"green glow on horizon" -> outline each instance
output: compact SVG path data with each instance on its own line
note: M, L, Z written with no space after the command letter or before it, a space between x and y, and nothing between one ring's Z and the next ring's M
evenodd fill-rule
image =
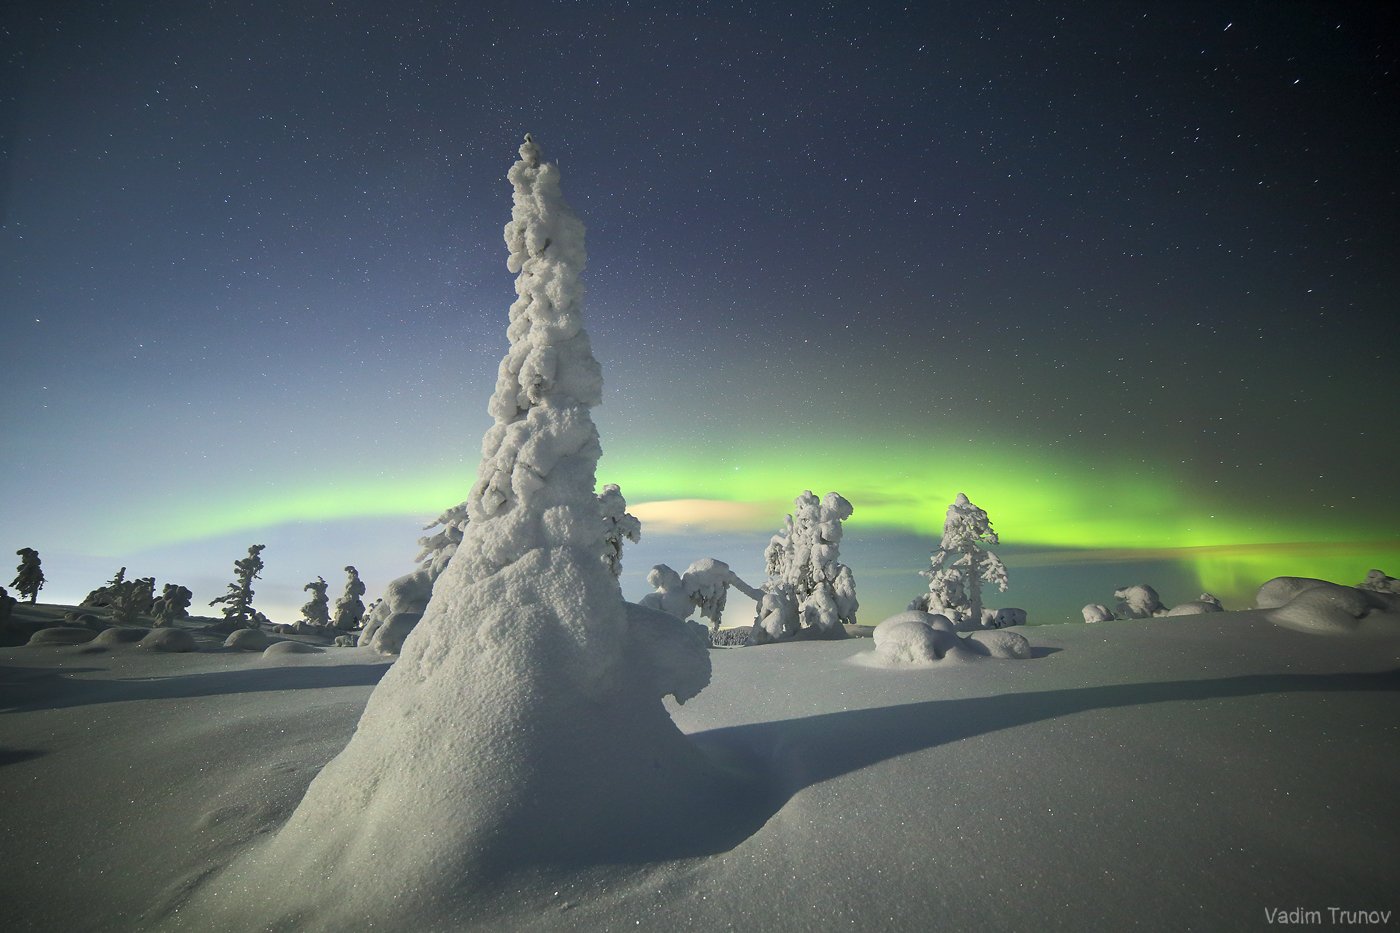
M1071 564L1075 549L1101 562L1157 559L1181 561L1192 568L1203 590L1237 593L1271 576L1287 574L1349 580L1359 562L1400 554L1400 543L1383 514L1370 524L1321 513L1279 515L1251 513L1245 505L1211 505L1163 466L1101 457L1079 463L1062 455L995 443L849 442L839 450L775 442L773 438L747 438L690 450L671 448L650 439L621 439L610 444L598 471L599 484L618 483L633 506L691 500L683 510L709 531L777 531L797 494L808 488L819 495L835 489L853 503L852 530L909 533L936 541L948 505L960 491L987 510L1006 543L1060 550ZM426 522L467 496L475 470L460 464L411 477L407 472L366 477L346 473L217 496L174 498L137 516L111 515L93 531L101 544L112 553L246 532L277 525L397 516ZM736 507L712 509L717 520L707 525L707 501Z

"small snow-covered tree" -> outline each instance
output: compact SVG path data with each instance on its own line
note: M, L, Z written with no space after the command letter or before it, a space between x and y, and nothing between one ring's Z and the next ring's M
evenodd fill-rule
M36 602L38 593L45 584L45 577L42 571L39 553L35 549L26 547L15 551L21 560L17 568L17 574L11 584L23 598L27 598L32 604Z
M175 621L189 618L188 607L192 604L193 592L186 587L174 584L165 584L161 596L155 599L151 613L155 621L155 625L159 627L172 625Z
M353 566L346 566L347 580L344 592L336 602L334 624L337 629L348 631L359 626L365 614L365 607L361 598L366 592L366 586L360 579L357 569Z
M699 610L702 618L709 620L712 633L718 630L727 598L727 565L713 559L703 559L692 564L682 577L684 587L690 599Z
M317 579L304 585L303 590L312 594L311 598L301 608L303 620L310 626L323 627L330 625L329 604L329 598L327 593L328 583L319 574Z
M156 581L154 577L145 577L132 581L133 595L133 603L138 613L148 615L153 611L155 599L155 592Z
M647 582L655 591L645 595L639 604L645 607L665 612L681 619L686 619L693 613L695 606L686 590L682 576L666 564L659 564L652 567L647 576Z
M640 541L641 527L640 520L626 511L627 504L617 484L607 484L598 498L605 528L604 535L605 546L604 560L614 577L620 577L622 569L621 560L624 539L636 543Z
M136 621L138 615L148 611L148 604L146 584L148 579L152 588L154 584L153 578L145 578L134 580L125 580L125 567L122 567L103 590L106 600L106 605L110 608L112 621L119 625L128 625Z
M947 615L954 621L965 626L980 627L982 623L982 584L994 585L1004 592L1008 584L1006 568L1000 559L987 546L999 544L997 533L992 529L986 512L970 502L965 494L959 493L947 510L943 534L939 547L931 556L929 569L920 573L929 580L928 592L912 601L909 608Z
M113 578L100 587L90 591L79 605L83 607L105 608L110 606L117 591L126 585L127 581L125 577L126 567L122 566L115 574Z
M833 491L820 500L808 489L794 501L794 512L786 517L784 529L772 537L765 551L765 564L770 578L763 588L765 595L759 602L754 634L756 640L765 641L791 637L803 629L819 637L843 637L845 624L854 624L859 606L852 571L838 560L843 521L853 514L852 503Z
M266 545L254 545L249 547L248 556L235 561L235 582L229 584L227 593L210 601L209 606L224 604L223 613L226 626L242 628L254 626L251 607L254 594L251 582L258 578L264 565L260 555Z
M725 562L712 558L703 558L692 563L683 574L678 574L667 565L655 565L648 575L648 581L656 591L644 597L640 605L661 610L682 619L687 618L698 608L702 617L709 620L712 633L718 631L727 599L727 591L731 586L758 601L764 594L738 577Z

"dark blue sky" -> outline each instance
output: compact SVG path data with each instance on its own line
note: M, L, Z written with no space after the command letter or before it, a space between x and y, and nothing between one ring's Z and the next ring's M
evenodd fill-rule
M123 562L136 572L216 589L248 542L267 540L268 597L296 606L301 582L357 561L374 591L412 559L415 519L463 498L473 470L511 295L499 230L510 214L505 173L526 130L563 169L565 192L590 231L587 316L606 378L601 481L621 481L630 501L741 501L758 527L778 528L784 503L810 485L840 489L857 506L852 534L868 542L868 605L912 597L940 510L964 485L1009 540L1047 551L1026 563L1019 603L1103 601L1102 591L1049 595L1054 553L1141 548L1144 562L1173 547L1314 545L1305 571L1329 555L1366 567L1399 555L1400 499L1394 489L1400 229L1400 16L1384 3L754 4L539 3L515 9L476 3L19 3L1 15L0 311L4 312L3 547L37 546L52 564L53 597L78 598ZM753 543L725 544L655 525L623 582L634 599L648 563L713 556L758 567ZM1264 560L1211 570L1183 556L1184 587L1245 578ZM871 508L884 497L908 502L908 522Z

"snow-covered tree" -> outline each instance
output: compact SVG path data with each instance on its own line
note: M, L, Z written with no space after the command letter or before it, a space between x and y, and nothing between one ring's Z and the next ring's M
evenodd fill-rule
M423 530L430 531L435 528L441 529L432 534L419 537L418 542L420 550L414 560L435 579L441 574L460 544L468 521L468 505L466 501L445 510L431 523L424 526Z
M35 549L26 547L15 551L21 560L17 568L17 574L10 585L15 588L22 598L27 598L32 604L36 602L38 593L45 584L45 577L42 571L39 553Z
M334 622L336 628L346 632L359 626L365 615L365 607L361 598L366 592L366 586L360 579L357 569L353 566L346 566L347 579L344 591L336 604Z
M737 576L725 562L710 558L703 558L692 563L682 576L682 589L693 606L699 610L702 617L709 620L712 634L718 631L721 624L729 587L734 587L756 601L762 598L762 592L750 586Z
M251 604L254 594L252 582L258 578L264 565L260 555L266 545L254 545L249 547L248 556L235 561L235 581L228 585L227 593L210 601L209 606L224 604L223 613L226 626L240 628L252 627L256 624L253 620Z
M994 585L1004 592L1008 584L1006 568L1000 559L987 546L999 544L997 533L992 529L986 512L970 502L965 494L959 493L947 510L943 534L939 548L931 554L930 569L920 573L929 580L928 592L912 601L909 608L945 615L963 627L982 627L982 584Z
M176 621L185 619L189 617L188 609L192 602L193 594L191 590L181 585L165 584L161 596L154 600L151 613L157 627L170 626Z
M131 580L125 580L125 567L122 567L103 590L106 598L106 604L110 609L112 622L119 625L129 625L137 620L138 616L149 610L147 579L153 589L154 583L153 577Z
M155 592L156 581L154 577L145 577L132 581L132 598L134 606L138 613L148 615L153 611L155 599Z
M851 503L834 491L819 500L809 489L794 500L794 512L786 517L784 529L772 537L765 551L765 565L770 578L763 588L765 595L759 602L753 633L754 641L771 641L793 636L804 630L816 637L843 637L845 624L854 624L858 608L853 575L849 567L838 561L843 522L854 512Z
M499 368L476 481L467 500L469 523L414 632L374 690L349 744L318 773L300 804L278 831L198 892L185 909L210 927L286 927L312 914L325 928L388 926L401 921L400 908L381 895L386 879L441 912L433 926L460 925L464 899L510 873L557 867L561 852L586 852L589 859L627 859L639 840L670 834L702 820L734 792L671 721L661 697L688 700L709 681L709 658L703 627L627 604L605 562L604 524L595 491L601 445L589 410L601 401L602 378L580 318L583 228L560 195L558 167L545 163L528 136L509 175L515 190L513 217L505 232L518 298L510 309L509 348ZM232 892L259 890L254 904ZM354 819L344 819L346 800L354 800Z
M712 634L719 629L727 599L727 591L732 586L756 601L763 598L763 592L751 586L737 576L725 562L710 558L702 558L692 563L682 576L665 564L653 566L646 579L655 591L644 596L640 604L645 607L659 610L685 620L698 608L702 617L709 620Z
M608 484L598 498L603 517L605 546L604 561L615 577L620 577L622 572L621 557L624 538L635 543L640 542L641 526L639 519L626 511L627 504L618 485Z
M301 608L302 618L308 626L325 627L330 624L329 605L329 598L327 593L328 583L319 574L317 579L304 585L303 590L312 594L310 599Z
M126 567L122 566L115 574L113 578L87 594L79 605L83 607L104 608L110 607L118 591L126 586Z
M652 567L647 576L647 582L655 591L645 595L640 602L642 606L664 612L681 619L686 619L694 612L695 605L686 589L682 576L666 564L659 564Z

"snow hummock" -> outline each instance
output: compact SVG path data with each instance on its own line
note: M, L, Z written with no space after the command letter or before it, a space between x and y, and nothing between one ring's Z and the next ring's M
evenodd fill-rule
M1354 633L1400 633L1400 595L1363 586L1353 587L1310 578L1279 577L1262 584L1256 599L1257 604L1275 625L1312 633L1342 635Z
M509 348L500 365L476 483L467 499L468 523L400 657L373 692L350 744L321 770L284 826L199 890L183 913L202 929L294 926L314 915L317 929L394 928L402 924L403 897L411 898L421 919L413 928L454 926L490 915L493 898L510 898L516 878L637 860L723 802L728 785L674 725L661 698L689 699L709 682L710 664L702 627L639 608L628 610L605 558L604 523L594 488L600 441L588 409L601 401L602 378L580 316L585 231L560 194L558 171L527 136L509 176L514 188L514 213L504 232L518 297L510 309ZM706 834L690 832L685 844L704 848Z
M908 610L889 617L873 629L874 652L860 658L860 662L869 666L906 667L932 667L946 661L970 661L985 657L1008 659L1024 659L1033 656L1027 639L1019 633L1003 629L973 631L967 637L959 636L957 624L944 615L915 610Z

